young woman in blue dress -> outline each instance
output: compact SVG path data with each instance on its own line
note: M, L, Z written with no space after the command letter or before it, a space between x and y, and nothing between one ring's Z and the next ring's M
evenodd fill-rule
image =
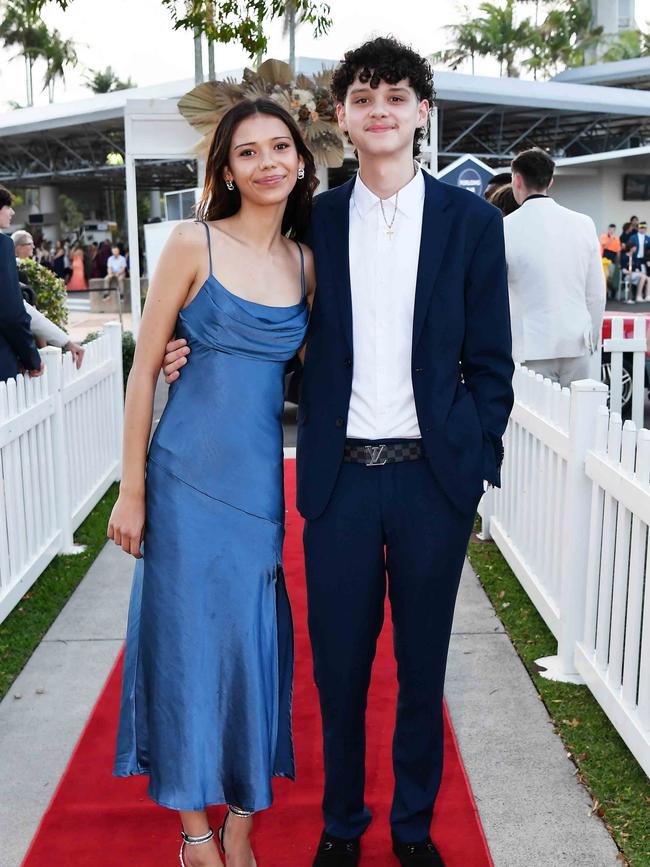
M215 133L206 166L206 180L196 222L183 222L172 230L151 281L126 396L123 473L119 497L110 518L108 536L137 559L129 615L114 775L148 774L150 798L180 813L182 824L181 864L187 867L216 867L223 864L205 809L210 804L225 804L229 808L218 836L229 867L255 867L250 840L253 813L272 804L271 777L294 776L291 713L293 650L291 618L282 569L284 520L282 426L284 368L304 342L315 272L310 250L296 241L307 227L316 180L314 161L292 117L272 100L260 99L238 103L223 117ZM172 384L167 405L148 449L155 388L166 344L172 332L185 339L192 352L182 378Z

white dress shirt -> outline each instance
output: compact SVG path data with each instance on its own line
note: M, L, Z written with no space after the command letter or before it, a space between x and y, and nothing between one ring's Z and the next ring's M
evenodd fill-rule
M349 239L354 358L352 389L347 426L347 437L373 440L388 438L420 438L412 384L411 366L414 307L425 190L422 170L418 169L414 177L398 194L396 213L394 197L383 201L385 220L382 214L379 198L367 188L358 175L350 201L350 218ZM387 222L391 222L395 212L392 238L387 235Z

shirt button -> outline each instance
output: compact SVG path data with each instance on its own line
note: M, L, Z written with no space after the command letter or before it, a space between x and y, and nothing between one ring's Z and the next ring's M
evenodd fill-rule
M336 420L336 426L340 428L341 427L342 427L344 423L344 419L342 417L338 417Z

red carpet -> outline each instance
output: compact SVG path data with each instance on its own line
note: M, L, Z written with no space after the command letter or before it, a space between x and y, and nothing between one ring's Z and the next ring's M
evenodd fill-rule
M179 824L177 814L153 804L146 796L147 778L114 779L111 774L121 678L121 657L112 671L24 861L22 867L166 867L177 863ZM287 461L287 502L290 506L285 549L285 568L293 607L296 636L296 660L294 702L294 733L297 756L298 782L275 780L276 803L256 818L255 847L259 867L309 867L321 829L320 805L322 770L320 724L317 695L313 684L307 628L301 541L302 521L294 510L295 463ZM391 852L388 816L392 792L391 739L395 709L395 669L392 654L389 618L376 657L368 714L367 799L375 818L363 840L362 866L395 867L399 864ZM493 867L451 726L447 720L444 778L431 833L448 867ZM211 808L212 827L219 825L223 808Z

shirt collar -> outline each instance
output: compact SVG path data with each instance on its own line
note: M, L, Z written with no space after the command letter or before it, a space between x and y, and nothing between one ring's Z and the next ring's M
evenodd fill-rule
M418 166L416 173L406 186L399 190L397 208L399 212L412 219L418 219L421 215L425 192L424 179L422 169ZM373 209L379 207L379 199L363 182L357 172L352 199L354 206L363 220ZM384 200L384 207L394 208L395 196Z
M550 200L549 196L545 194L531 194L522 202L522 206L523 205L532 200L541 199L545 199Z

